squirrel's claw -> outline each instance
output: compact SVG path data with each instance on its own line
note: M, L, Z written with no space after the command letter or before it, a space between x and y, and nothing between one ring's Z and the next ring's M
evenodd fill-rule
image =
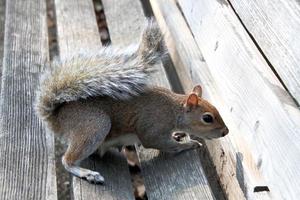
M200 146L202 146L204 145L197 140L190 139L190 141L195 143Z

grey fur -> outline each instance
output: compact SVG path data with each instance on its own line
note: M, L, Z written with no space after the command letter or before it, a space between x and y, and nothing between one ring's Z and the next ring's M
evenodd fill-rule
M114 48L110 46L102 48L95 55L87 54L75 55L65 60L55 60L41 76L40 85L36 97L36 111L39 117L46 119L51 116L56 108L63 103L97 96L108 96L115 99L124 100L139 94L144 90L149 75L156 70L153 64L159 61L164 52L160 48L163 41L163 37L158 26L153 20L149 20L142 34L141 39L139 44L130 46L124 49Z

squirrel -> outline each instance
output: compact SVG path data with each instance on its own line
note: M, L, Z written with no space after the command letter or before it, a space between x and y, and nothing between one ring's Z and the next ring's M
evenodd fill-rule
M186 150L199 147L199 142L189 137L183 141L183 136L193 136L204 139L211 139L226 136L229 131L216 108L207 101L201 98L202 90L200 86L195 86L189 95L177 94L165 88L150 86L148 78L155 70L155 64L165 55L165 51L162 47L164 43L163 36L156 22L149 20L143 30L139 44L126 48L121 49L108 46L101 49L94 55L79 55L63 60L54 60L42 74L39 87L37 91L35 108L37 115L54 134L62 134L67 138L68 146L62 158L63 165L67 171L76 176L87 180L92 183L104 183L104 178L100 173L80 167L79 162L97 151L102 155L110 148L140 143L146 148L153 148L165 152L172 152L176 153Z

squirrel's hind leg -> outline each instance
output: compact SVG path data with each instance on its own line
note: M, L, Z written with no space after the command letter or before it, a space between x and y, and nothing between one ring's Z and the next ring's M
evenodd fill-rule
M90 119L87 117L85 121L76 122L80 124L80 127L76 126L70 132L68 139L69 142L67 150L62 158L62 162L66 170L72 174L78 177L85 179L91 183L100 184L104 183L104 179L102 175L98 172L83 168L79 166L79 162L91 155L100 145L102 143L109 132L111 127L110 117L103 113L99 116L98 120L94 119Z

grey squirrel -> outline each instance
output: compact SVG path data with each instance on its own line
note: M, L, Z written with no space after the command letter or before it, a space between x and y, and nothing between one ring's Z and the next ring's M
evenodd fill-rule
M92 183L104 183L104 178L100 173L79 167L79 163L97 150L102 156L109 148L140 143L146 148L154 148L166 152L179 152L199 147L199 142L190 138L189 135L207 139L222 137L228 134L228 130L219 113L215 107L201 97L202 91L201 86L195 86L191 93L187 95L176 94L167 89L147 85L149 75L155 71L155 65L161 58L165 51L160 47L163 42L163 36L154 20L149 20L141 36L140 43L135 47L120 49L109 46L102 49L94 55L80 55L61 61L54 61L41 77L40 84L36 98L36 113L55 134L64 134L68 141L68 147L62 159L65 169L74 175L83 178ZM188 137L182 141L183 133Z

